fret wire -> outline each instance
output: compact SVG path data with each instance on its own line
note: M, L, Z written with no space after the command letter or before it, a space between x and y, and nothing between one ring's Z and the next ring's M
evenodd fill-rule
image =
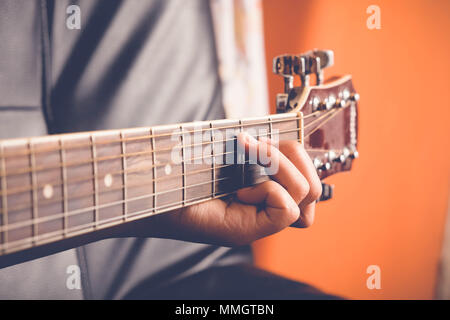
M242 188L245 184L245 153L243 153L242 155L244 162L243 160L241 171L242 169L242 175L241 184ZM242 121L243 120L239 120L240 130L241 133L244 132ZM236 146L237 156L240 157L239 152L239 147L237 141L236 142Z
M144 140L154 137L151 135L143 135L145 136L134 137L125 139L127 142L132 141L140 140ZM288 121L296 120L296 117L284 117L280 119L273 120L273 123L280 123ZM70 150L87 147L91 147L91 143L79 143L81 144L72 145ZM59 148L44 148L36 151L36 153L42 153L55 151L59 151ZM97 145L104 144L109 144L121 142L121 139L113 139L115 140L101 141L97 142ZM18 156L29 155L29 153L25 151L7 155L9 157L13 157ZM334 110L333 109L329 111L317 111L306 116L304 116L304 119L314 116L315 117L317 113L323 112L328 113ZM230 126L218 127L214 129L229 129L236 128L236 125L232 125ZM207 129L195 130L191 130L185 133L203 132L210 129ZM264 122L250 123L243 126L251 125L255 125L264 124L268 121L262 121ZM161 137L171 135L174 133L167 133L163 134L157 135L157 137ZM61 134L61 136L73 135L77 133L69 133L67 134ZM149 129L161 127L160 126L156 126ZM287 114L279 114L284 116ZM293 112L292 115L296 115ZM83 132L79 133L83 135ZM232 119L229 120L232 121Z
M31 171L31 177L30 175L32 186L32 225L33 243L35 242L35 238L38 234L38 224L35 222L38 218L38 196L36 187L37 183L37 181L36 172L32 169L36 167L35 153L34 155L33 150L33 146L31 140L29 140L28 147L30 151L29 159L32 170Z
M156 167L156 153L155 148L156 142L155 144L154 129L152 128L150 128L151 139L152 157L152 161L153 171L152 169L153 175L153 194L154 192L153 201L153 208L156 208L157 204L156 193L157 192L156 185L156 181L157 177L156 172L157 172Z
M126 157L122 157L122 161L123 177L122 175L123 181L123 197L124 201L123 206L123 211L124 221L127 221L127 211L128 211L126 199L127 199L127 164ZM126 154L126 146L125 142L123 138L123 131L120 131L121 145L121 152L122 154Z
M186 202L186 187L185 189L186 183L186 170L185 155L185 151L184 134L181 134L180 137L182 146L181 150L182 156L182 180L183 190L182 194L183 204L184 206ZM184 132L183 131L183 127L181 124L180 129L180 131Z
M269 115L269 133L268 135L271 141L272 141L273 138L272 137L273 128L272 125L271 117ZM277 142L279 142L278 140Z
M6 181L6 178L2 179L2 184L3 186L3 181L7 182ZM4 194L3 193L2 198L7 196L5 195L7 194ZM329 120L328 118L327 122ZM3 159L2 159L3 161L5 160ZM5 174L4 174L5 176L7 175ZM6 190L6 188L3 189ZM241 129L242 131L242 126ZM3 165L2 167L4 167Z
M40 235L39 234L37 241L39 242L35 245L39 245L63 239L59 231L54 231ZM25 246L20 243L24 243L27 248L30 241L28 238L21 239L11 242L11 250L7 250L6 246L1 243L0 248L6 253L10 253L20 249ZM89 233L89 229L93 224L93 222L70 228L69 231L71 237L78 235ZM137 211L130 214L134 217L129 220L137 220L154 215L153 209L147 209L145 210ZM121 217L113 217L111 218L105 219L105 223L99 226L99 229L103 229L114 226L119 224ZM182 208L181 203L176 203L155 208L161 211L155 214L161 214L165 212ZM197 197L191 204L201 203L213 199L210 197ZM228 193L223 193L216 196L216 198L222 198L231 195L236 192L230 192Z
M8 230L16 228L22 227L22 225L16 225L18 224L22 224L29 225L29 223L25 222L20 222L22 223L17 223L1 230L0 231L1 232L5 230ZM83 212L88 211L92 209L93 208L81 208L83 209L76 210L69 213L72 216L76 214L85 213ZM59 215L52 215L54 216L45 217L41 218L41 220L50 221L48 220L53 220L59 218ZM127 200L125 201L135 201L146 197L153 196L151 195L147 195L143 196ZM117 202L101 205L96 207L106 207L114 205L121 202L122 201ZM160 194L169 192L173 192L175 190L168 190L166 191L158 193ZM196 185L186 186L189 187L194 187L205 183L201 183ZM230 177L220 179L215 181L230 179ZM207 182L206 183L209 183L209 181ZM158 209L157 207L154 208Z
M215 182L214 182L216 178L215 172L216 168L215 163L215 140L214 136L213 125L211 121L209 124L211 130L210 133L211 144L212 148L211 147L212 165L212 194L214 199L216 194L215 186Z
M97 208L102 209L107 208L113 206L122 204L125 200L120 200L112 202L93 206L90 207L77 209L67 213L69 217L71 217L91 211ZM181 187L154 193L148 194L135 197L127 199L126 202L136 201L149 198L157 195L161 195L184 189ZM5 230L12 230L20 228L31 225L30 221L21 221L4 227L0 227L0 231L2 232ZM39 223L42 223L55 220L61 218L62 213L58 213L60 214L56 214L39 218ZM186 186L186 188L192 188L211 183L209 181L199 183L195 184ZM214 182L225 181L233 178L231 177L225 177L217 180ZM159 207L155 207L157 211ZM117 217L121 219L121 217Z
M94 212L94 216L95 228L97 228L98 224L99 217L98 206L99 202L98 201L98 178L97 180L98 173L97 160L96 162L97 157L96 153L95 140L94 134L90 134L91 143L91 147L93 162L93 167L92 165L94 176L93 180L94 196L94 208L95 206Z
M10 192L6 195L11 195L16 193L25 192L32 189L26 188L17 188ZM89 177L85 177L72 180L71 183L76 182L89 181L93 179L90 175ZM157 165L143 168L148 170L148 168L152 169L154 166L158 167L162 167L168 164L171 164L171 162L167 163L164 163ZM128 156L133 156L137 153L129 153L124 155L116 156L112 159L116 159L123 156L127 157ZM288 130L280 131L280 134L299 131L297 128L292 130ZM235 140L236 138L231 139L227 139L220 141L215 141L215 143L220 142L225 142ZM204 156L195 158L187 159L191 161L200 159L204 159ZM152 151L139 153L140 155L149 154L153 154L153 150ZM129 170L126 172L140 172L140 168L135 170ZM234 152L227 152L216 155L217 156L223 155ZM115 174L122 174L124 171L112 172ZM268 134L262 134L261 135L257 135L254 137L261 137ZM44 185L39 185L38 188L44 187ZM193 144L189 146L198 145L199 144ZM61 166L55 166L54 168L58 168ZM206 143L211 144L211 142L209 141ZM164 180L164 177L159 178ZM3 194L0 190L0 195ZM108 158L109 161L112 158ZM85 163L91 163L91 161ZM103 175L98 177L104 177ZM96 161L98 162L99 157ZM68 167L66 163L66 168ZM39 169L35 171L40 171ZM10 174L6 176L11 176ZM157 151L159 150L155 150L155 152ZM73 166L75 165L70 165Z
M269 139L273 140L271 139L273 139L272 135L273 129L272 123L272 119L269 115L268 121L269 119L269 135L268 133Z
M304 126L302 112L299 112L298 115L297 119L298 135L298 140L302 145L304 141Z
M5 156L4 147L2 143L0 143L0 172L2 173L1 182L1 186L2 190L7 190L7 180L5 172L6 172L6 163ZM8 214L7 193L5 192L3 193L2 194L2 226L7 226L8 224ZM5 251L6 251L8 243L8 233L6 230L5 232L1 232L2 236L2 242L5 246Z
M243 126L241 126L241 130L243 130ZM93 143L92 145L95 147L95 146ZM94 156L94 160L97 160L95 158ZM94 147L94 151L95 153L95 149ZM154 143L153 140L152 142ZM98 172L97 175L98 177ZM154 193L156 194L157 192ZM153 136L155 136L154 134ZM154 189L156 190L156 188ZM241 122L241 124L242 124L242 123ZM96 193L97 193L97 192L96 191ZM97 202L98 204L98 201ZM155 207L156 207L156 206L155 205ZM98 219L97 218L97 220L98 220Z
M172 148L164 148L152 151L148 151L136 152L123 155L118 155L101 157L96 159L97 162L102 161L106 161L115 159L120 158L124 156L130 156L145 155L154 152L170 151L180 146L175 146ZM66 167L70 167L93 163L93 160L85 160L83 161L74 162L66 164ZM37 167L34 171L42 171L56 168L60 168L61 164L59 163L58 165L43 167ZM24 169L15 171L6 175L7 176L17 175L18 174L29 173L30 169L26 168ZM187 147L191 147L210 144L210 141L203 141L205 142L190 145ZM288 130L280 131L280 134L292 132L297 132L298 130L297 128ZM222 142L227 142L232 141L237 139L235 136L234 138L222 140ZM255 135L255 138L265 135L264 133L260 135ZM165 164L161 164L158 166L162 166ZM58 152L58 149L53 150ZM92 149L92 145L88 145L91 147Z
M83 197L92 196L92 192L88 194L78 195L77 197L73 197L74 199ZM230 164L232 165L224 165L217 167L212 171L216 172L214 171L221 168L228 167L233 165L235 164ZM200 170L191 172L191 174L193 174L209 170L212 170L210 169L202 169L204 170ZM11 211L25 209L29 207L23 207L25 208L19 207L21 208L15 208ZM133 185L131 185L128 187L132 187L144 185L145 184L137 184ZM308 150L306 151L322 151L320 150L306 149ZM117 189L118 188L113 188L115 189L105 191L103 192L107 192L112 191ZM6 182L3 178L2 183L3 184ZM49 204L53 202L53 199L52 201L44 204ZM124 188L124 185L123 185L118 189ZM58 202L62 200L58 199L57 199ZM5 188L3 185L2 188ZM1 198L3 198L6 196L4 195L5 196ZM214 181L213 179L212 182Z
M67 179L67 169L65 164L66 162L66 154L64 149L63 140L62 138L59 139L60 149L60 155L62 164L61 168L62 172L61 171L63 182L62 181L63 201L63 210L64 214L63 223L63 233L65 237L67 235L68 221L67 213L68 211L68 198Z
M180 177L183 175L179 174L179 175L164 176L159 178L150 180L150 183L153 184L153 180L160 181L167 179L171 179L175 177ZM125 187L123 184L120 186L115 188L113 187L99 193L100 194L109 192L119 190ZM187 173L187 175L197 174L202 172L206 172L212 169L208 168L206 169L202 169L194 171ZM93 196L94 192L89 193L76 196L72 196L71 199L76 199L84 197ZM53 199L42 202L42 205L46 205L57 202L59 202L63 199ZM9 211L15 211L29 208L31 207L26 206L24 207L20 207L10 208ZM146 183L139 183L135 184L128 184L128 187L137 187L146 185ZM217 165L215 170L220 169L227 167L233 166L235 164L226 164L217 167ZM99 179L106 176L101 176L97 175L95 178ZM126 172L140 172L135 170L130 170ZM122 171L119 171L118 174L122 173ZM92 180L92 176L88 180ZM75 181L69 181L72 183ZM233 152L228 152L231 153Z

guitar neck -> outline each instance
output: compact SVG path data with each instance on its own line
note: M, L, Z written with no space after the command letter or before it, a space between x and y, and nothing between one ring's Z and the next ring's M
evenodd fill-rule
M165 126L57 135L23 139L1 140L0 148L0 255L3 255L106 228L212 199L225 197L245 185L257 183L260 167L248 165L236 150L236 134L243 131L255 136L264 136L274 139L303 141L302 113L287 113L251 119L207 121Z

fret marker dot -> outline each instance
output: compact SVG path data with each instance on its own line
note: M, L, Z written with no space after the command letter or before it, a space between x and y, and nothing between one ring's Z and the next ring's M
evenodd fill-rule
M170 164L166 164L165 169L165 171L166 175L170 175L172 171L172 166L171 168Z
M104 179L104 183L106 187L111 187L113 182L113 178L111 174L106 174L108 175L105 175Z
M43 194L44 198L48 199L52 198L53 194L53 189L52 185L48 184L46 184L43 188Z

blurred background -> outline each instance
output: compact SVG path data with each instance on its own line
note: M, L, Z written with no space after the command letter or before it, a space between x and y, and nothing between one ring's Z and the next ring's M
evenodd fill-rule
M443 263L442 255L445 224L448 208L450 156L449 134L450 98L450 42L450 0L425 1L341 0L262 0L264 36L270 109L274 112L275 94L283 91L282 79L272 74L270 69L273 56L285 53L300 53L314 48L333 49L335 54L335 66L325 71L326 76L352 74L355 87L361 96L359 107L359 147L360 155L351 172L330 177L327 182L335 185L335 195L333 199L318 205L315 223L310 229L289 229L254 244L257 265L288 277L314 285L323 290L349 298L376 299L421 299L444 298L443 294L450 284L445 282L450 266ZM369 290L365 284L370 275L365 272L369 265L378 265L381 270L381 290ZM370 5L378 5L381 11L381 28L370 30L365 23L370 15L366 10Z

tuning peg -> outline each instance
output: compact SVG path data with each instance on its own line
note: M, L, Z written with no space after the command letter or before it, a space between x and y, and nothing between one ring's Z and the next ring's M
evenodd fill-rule
M331 163L327 162L323 163L318 157L316 157L313 159L313 163L316 169L319 170L324 170L322 171L330 170L331 168Z
M331 169L331 164L328 162L324 163L321 167L318 168L321 170L326 171Z
M312 106L312 110L313 112L318 111L325 111L330 110L333 108L340 109L338 108L343 108L346 106L346 102L340 98L336 98L333 94L328 97L324 99L326 100L322 101L317 97L314 97L311 101Z
M314 73L316 77L316 85L319 85L323 83L323 69L330 67L334 64L334 52L331 50L321 50L315 49L306 53L303 55L310 57L309 62L310 60L310 68L309 73Z
M330 67L334 65L334 52L331 50L321 50L315 49L313 50L308 52L304 55L309 55L320 59L320 69L324 69ZM315 69L311 71L315 72Z
M285 88L285 93L289 93L290 89L294 88L293 87L294 77L294 69L293 62L294 58L292 55L288 54L284 54L276 57L273 60L273 72L278 75L282 76L284 78Z
M349 93L351 92L347 89L344 89L339 95L342 100L347 102L348 101L354 102L358 102L360 98L360 96L359 94L355 92L356 93Z
M333 160L334 161L340 163L344 163L346 160L347 158L343 153L341 154L340 155L335 157Z
M334 63L334 53L330 50L316 50L309 51L304 54L296 55L285 54L278 56L273 59L273 72L284 77L285 85L285 93L288 93L293 87L293 79L294 75L300 76L300 79L303 86L309 86L309 75L313 73L316 75L316 82L319 86L323 81L323 69L332 66Z
M334 187L333 185L329 185L324 183L322 183L322 193L320 197L317 201L317 202L321 201L325 201L331 199L333 196Z
M291 76L293 75L292 66L292 55L286 54L275 57L273 60L273 72L276 74L284 76Z
M360 97L360 95L359 94L355 92L356 93L351 94L350 96L350 100L355 102L359 101Z
M350 154L350 158L355 159L359 157L359 152L356 150L355 150Z
M313 163L316 169L319 169L322 165L322 161L317 157L316 156L313 160Z
M339 97L336 101L335 105L333 106L338 109L340 108L344 108L346 105L346 101L342 99L339 99Z

